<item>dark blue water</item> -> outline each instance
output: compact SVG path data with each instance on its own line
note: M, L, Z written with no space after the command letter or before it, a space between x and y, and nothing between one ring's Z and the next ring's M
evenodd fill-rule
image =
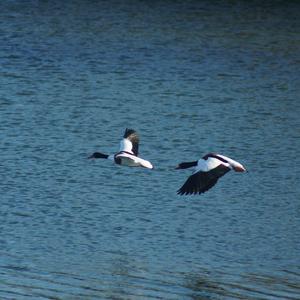
M299 61L300 6L298 1L268 1L261 4L257 1L151 1L7 1L0 2L0 154L0 299L190 299L300 299L300 217L299 156L300 140ZM181 197L175 192L192 172L188 170L178 171L173 169L179 162L197 159L212 150L239 160L250 172L246 174L229 173L209 192L199 196ZM118 151L120 139L126 127L132 127L140 133L140 155L154 163L155 170L127 168L114 165L109 161L88 161L87 156L96 150L111 153Z

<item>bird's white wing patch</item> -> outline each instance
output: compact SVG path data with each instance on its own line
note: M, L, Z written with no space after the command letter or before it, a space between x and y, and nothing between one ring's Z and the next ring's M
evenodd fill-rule
M132 144L130 140L129 142L129 140L125 138L121 140L120 143L120 150L118 151L122 152L120 151L124 151L128 152L133 153L132 150Z

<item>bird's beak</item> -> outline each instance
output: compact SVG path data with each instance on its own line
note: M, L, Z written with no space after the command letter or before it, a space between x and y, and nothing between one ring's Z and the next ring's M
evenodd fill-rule
M93 159L95 157L92 155L87 158L89 159Z
M180 169L180 166L178 165L174 168L176 169Z

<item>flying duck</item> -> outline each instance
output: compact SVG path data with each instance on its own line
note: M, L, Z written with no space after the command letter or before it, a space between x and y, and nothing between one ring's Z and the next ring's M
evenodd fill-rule
M197 161L187 162L180 163L175 169L184 169L192 167L195 167L193 173L186 181L183 185L177 192L178 195L199 194L204 193L213 187L217 183L218 179L224 175L232 169L237 172L245 172L246 170L243 165L236 161L226 156L214 153L207 154Z
M132 167L142 167L150 169L153 169L153 165L148 161L138 157L139 137L135 130L126 128L123 138L120 143L120 147L119 151L115 154L109 155L98 152L93 153L92 155L88 157L90 159L95 158L93 159L100 158L112 160L117 164Z

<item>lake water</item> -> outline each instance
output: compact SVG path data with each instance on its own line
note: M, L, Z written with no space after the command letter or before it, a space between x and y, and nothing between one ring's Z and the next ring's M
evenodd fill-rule
M251 1L122 1L37 1L5 0L0 2L0 154L0 299L179 299L196 300L219 299L300 299L300 161L299 157L300 137L299 65L300 61L300 4L296 1ZM192 170L173 170L179 162L195 160L212 150L239 160L250 171L245 174L230 172L209 192L195 196L178 196L176 192L190 174ZM137 129L140 135L140 155L154 164L154 170L119 167L105 160L86 160L93 151L113 153L119 150L119 142L126 127Z

